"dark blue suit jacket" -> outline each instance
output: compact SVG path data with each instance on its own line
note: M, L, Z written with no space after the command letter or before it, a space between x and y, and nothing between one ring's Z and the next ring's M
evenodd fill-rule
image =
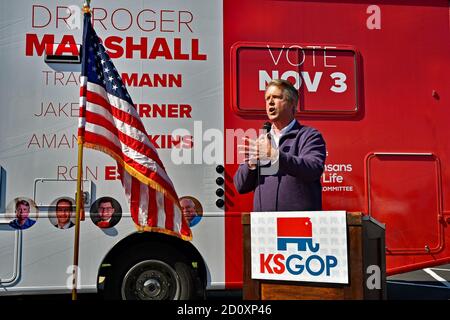
M281 137L279 144L278 170L272 175L264 175L265 167L261 168L260 182L258 186L257 170L250 170L247 164L240 165L234 177L234 183L238 192L242 194L254 191L253 211L313 211L322 209L322 189L320 180L323 172L326 156L326 147L325 142L320 132L313 128L301 125L297 121L289 132Z

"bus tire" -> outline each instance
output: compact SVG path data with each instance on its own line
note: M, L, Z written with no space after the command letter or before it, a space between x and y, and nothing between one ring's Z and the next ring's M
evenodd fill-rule
M168 247L156 249L154 245L150 247L143 247L128 251L120 255L114 259L111 269L106 279L104 295L105 299L118 300L186 300L195 299L195 274L187 259L177 251Z

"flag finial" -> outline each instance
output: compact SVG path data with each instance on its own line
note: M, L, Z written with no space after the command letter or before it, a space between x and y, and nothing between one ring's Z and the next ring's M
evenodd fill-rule
M89 13L91 12L90 5L91 0L84 0L83 8L83 12L85 13Z

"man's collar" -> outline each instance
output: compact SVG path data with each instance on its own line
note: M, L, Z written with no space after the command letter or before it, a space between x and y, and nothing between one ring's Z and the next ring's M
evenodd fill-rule
M284 135L292 129L297 122L295 118L292 121L278 132L280 136ZM275 131L273 130L273 126L272 124L271 134L274 135L275 135Z
M300 129L302 126L299 122L294 119L295 122L288 132L285 133L281 135L279 143L280 146L288 137L295 137L298 133Z
M58 228L63 229L68 229L70 227L71 221L69 220L70 221L61 226L58 222L57 224Z

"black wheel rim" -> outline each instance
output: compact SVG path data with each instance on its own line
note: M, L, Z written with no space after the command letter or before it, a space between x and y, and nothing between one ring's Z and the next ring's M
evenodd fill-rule
M171 266L164 262L159 260L148 260L137 263L129 270L124 277L121 290L122 299L127 300L175 300L180 298L180 281L176 272Z

